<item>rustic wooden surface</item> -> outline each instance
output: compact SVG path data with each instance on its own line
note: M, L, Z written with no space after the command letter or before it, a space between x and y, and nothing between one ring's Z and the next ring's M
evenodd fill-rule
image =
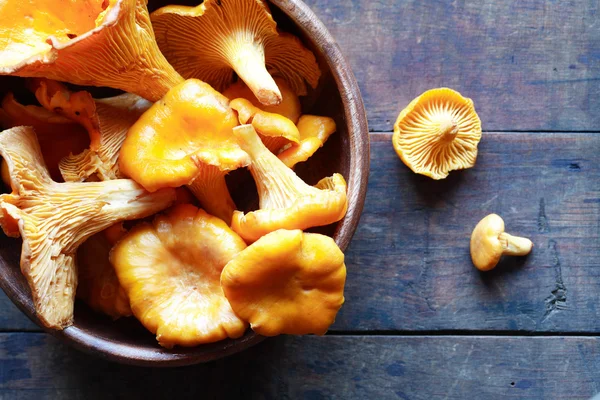
M411 174L390 149L390 133L373 133L369 191L361 224L347 253L348 276L347 301L328 337L273 338L241 354L206 365L171 370L143 369L117 365L82 354L42 333L0 294L0 399L78 399L178 397L284 399L466 399L587 399L600 391L600 295L600 197L598 155L600 148L600 4L596 1L452 1L425 0L354 2L307 0L335 36L360 83L372 132L389 132L397 113L415 96L432 87L449 86L474 99L485 130L476 167L437 182ZM503 216L508 230L531 238L536 248L528 258L507 260L491 273L478 273L469 262L468 245L470 231L481 217L493 211Z

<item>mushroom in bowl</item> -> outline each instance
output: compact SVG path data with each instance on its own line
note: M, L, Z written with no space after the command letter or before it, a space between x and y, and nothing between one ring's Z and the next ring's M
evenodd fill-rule
M300 99L303 113L328 117L335 121L336 131L318 151L309 159L296 165L294 172L309 185L316 185L321 178L339 173L347 184L348 207L345 216L338 222L319 228L319 233L333 237L338 247L343 251L347 247L356 228L364 204L369 166L369 142L366 118L358 86L349 67L335 42L323 25L303 2L296 0L292 1L272 0L269 5L279 29L298 36L305 47L314 54L321 73L318 83L315 88L308 88L308 93ZM152 334L146 332L137 321L131 318L121 318L114 322L94 312L83 303L75 302L74 324L62 330L47 330L52 334L83 350L120 362L137 365L168 366L187 365L216 359L242 350L260 341L262 337L249 330L240 337L188 348L178 347L167 349L158 345ZM29 317L39 323L26 281L19 271L19 243L14 239L3 236L0 240L0 266L6 278L1 281L1 286L8 295ZM245 179L243 184L229 186L231 195L239 210L250 213L257 203L257 195L252 188L253 182L247 171L239 171L228 182ZM168 3L159 1L148 4L151 12Z

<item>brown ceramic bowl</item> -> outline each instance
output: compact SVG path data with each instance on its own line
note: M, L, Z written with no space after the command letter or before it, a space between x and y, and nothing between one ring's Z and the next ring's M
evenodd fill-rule
M306 163L298 165L297 172L307 183L314 184L321 178L337 172L341 172L347 181L349 206L346 217L336 224L314 230L333 237L342 250L346 249L357 226L365 199L369 169L369 137L366 117L358 85L349 66L331 35L310 9L301 0L270 0L272 11L280 29L298 35L315 54L320 64L322 75L318 88L303 99L303 112L333 117L337 124L337 131L322 148ZM62 331L46 330L51 334L80 349L106 359L129 364L151 366L180 366L209 361L238 352L261 341L262 337L249 330L242 338L189 348L164 349L158 345L153 335L147 331L133 318L124 318L115 322L90 310L86 305L78 301L76 305L74 325ZM21 241L0 235L0 267L2 274L0 285L9 298L30 318L43 328L36 316L29 289L19 269ZM242 172L228 178L233 197L242 209L250 209L256 202L256 195L250 178ZM150 0L150 11L171 2Z

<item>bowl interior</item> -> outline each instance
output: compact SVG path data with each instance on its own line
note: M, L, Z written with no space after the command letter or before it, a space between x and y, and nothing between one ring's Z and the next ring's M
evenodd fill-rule
M348 183L349 207L347 217L335 224L310 230L332 236L343 250L347 247L358 222L366 193L369 154L368 133L362 101L355 81L339 50L323 26L304 4L298 1L272 0L271 9L280 29L298 35L317 57L322 73L318 87L302 99L303 113L330 116L336 121L337 131L319 151L306 162L298 165L295 172L308 183L315 184L319 180L336 172L341 173ZM189 348L164 349L158 345L153 335L144 329L135 318L122 318L114 322L109 318L94 312L78 300L75 307L75 324L63 331L48 331L54 335L81 349L112 360L139 365L183 365L212 360L239 351L259 342L262 338L249 330L242 338ZM0 269L4 278L0 280L0 286L17 306L35 322L41 326L36 317L28 286L19 269L21 241L0 234ZM258 203L254 182L246 170L237 170L227 177L228 186L239 209L249 211L256 208ZM0 77L0 95L12 90L23 102L31 101L32 97L23 88L20 78ZM95 97L111 96L120 93L111 89L86 87ZM149 2L150 11L174 2L161 0ZM175 3L195 5L198 1L175 1Z

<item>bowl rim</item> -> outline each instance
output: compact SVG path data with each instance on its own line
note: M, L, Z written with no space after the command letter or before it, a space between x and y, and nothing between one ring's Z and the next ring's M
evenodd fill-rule
M267 0L284 13L306 36L310 37L316 48L323 54L323 58L330 69L340 95L344 111L344 116L351 149L356 156L350 158L350 166L348 180L348 203L352 204L343 220L339 224L334 235L338 246L345 252L358 225L365 201L369 173L370 151L369 133L366 115L358 84L349 65L337 44L325 26L302 0ZM13 279L0 279L0 286L13 303L35 323L51 335L83 352L105 359L134 366L174 367L191 365L215 360L244 350L260 342L266 338L249 330L240 338L226 341L225 347L211 348L204 346L192 348L178 348L174 351L160 348L151 351L92 335L85 330L74 325L59 331L46 328L38 320L28 292L20 291Z

